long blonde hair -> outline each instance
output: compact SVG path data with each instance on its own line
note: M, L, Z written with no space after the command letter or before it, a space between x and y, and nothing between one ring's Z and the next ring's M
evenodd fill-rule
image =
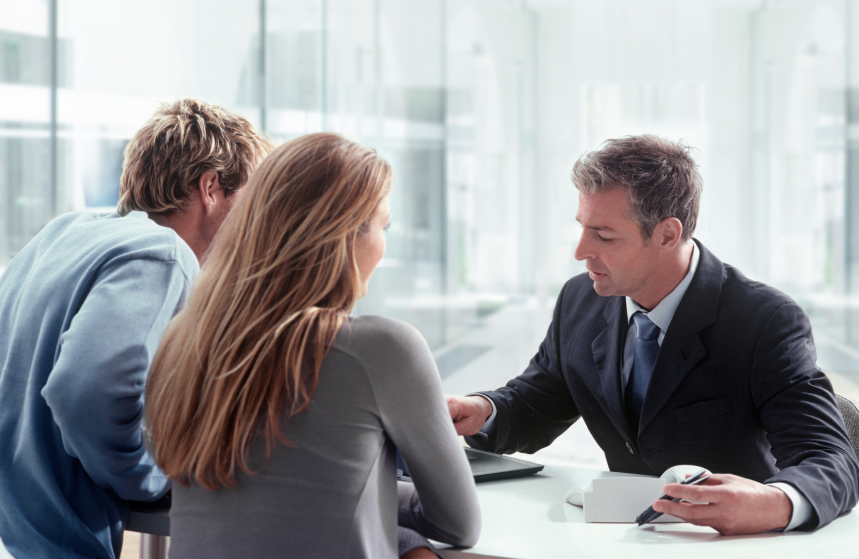
M317 383L320 366L340 326L362 291L354 251L355 241L364 223L371 219L390 188L391 168L376 152L332 133L319 133L300 137L277 148L258 168L217 236L186 307L168 326L151 368L146 387L146 418L153 455L164 473L185 486L193 481L208 489L236 486L237 467L252 474L247 462L248 447L263 428L268 456L275 442L289 444L281 431L282 422L307 408Z

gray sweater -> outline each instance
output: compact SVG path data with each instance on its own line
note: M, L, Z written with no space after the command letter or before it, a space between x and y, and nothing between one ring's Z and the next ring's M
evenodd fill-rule
M261 438L251 447L251 465L259 474L238 474L238 488L208 491L196 485L186 488L174 484L171 517L170 559L197 558L344 557L397 558L397 525L404 526L435 540L460 546L473 546L480 531L480 513L471 472L447 411L437 370L426 342L411 325L374 315L347 319L322 366L310 409L287 420L284 433L294 447L279 444L273 449L270 461L265 461L265 443ZM415 485L396 481L395 448L400 449Z

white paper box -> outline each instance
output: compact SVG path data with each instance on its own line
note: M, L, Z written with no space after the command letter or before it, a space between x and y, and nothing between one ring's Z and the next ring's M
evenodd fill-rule
M638 477L609 477L594 479L592 486L584 490L583 499L585 522L626 523L634 523L636 518L663 495L662 491L666 482L660 478ZM652 522L682 522L682 520L672 516L664 514Z

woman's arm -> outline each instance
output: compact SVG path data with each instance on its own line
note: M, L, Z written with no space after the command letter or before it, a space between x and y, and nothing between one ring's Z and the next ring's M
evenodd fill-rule
M435 362L425 341L416 329L404 323L378 317L361 317L373 322L372 351L366 352L369 367L382 373L374 376L373 387L384 428L404 458L414 484L398 484L399 524L412 529L429 538L453 545L467 547L476 544L480 530L480 512L471 470L450 418Z

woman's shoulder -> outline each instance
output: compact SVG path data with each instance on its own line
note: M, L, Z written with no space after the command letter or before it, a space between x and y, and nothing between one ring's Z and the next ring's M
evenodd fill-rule
M347 318L337 336L335 347L347 352L369 364L383 359L387 362L398 361L412 361L431 354L426 341L417 329L410 324L391 318L373 315L361 315Z
M349 316L341 329L341 333L348 339L362 342L395 343L399 341L406 341L416 339L423 341L423 337L415 327L403 321L376 315Z

